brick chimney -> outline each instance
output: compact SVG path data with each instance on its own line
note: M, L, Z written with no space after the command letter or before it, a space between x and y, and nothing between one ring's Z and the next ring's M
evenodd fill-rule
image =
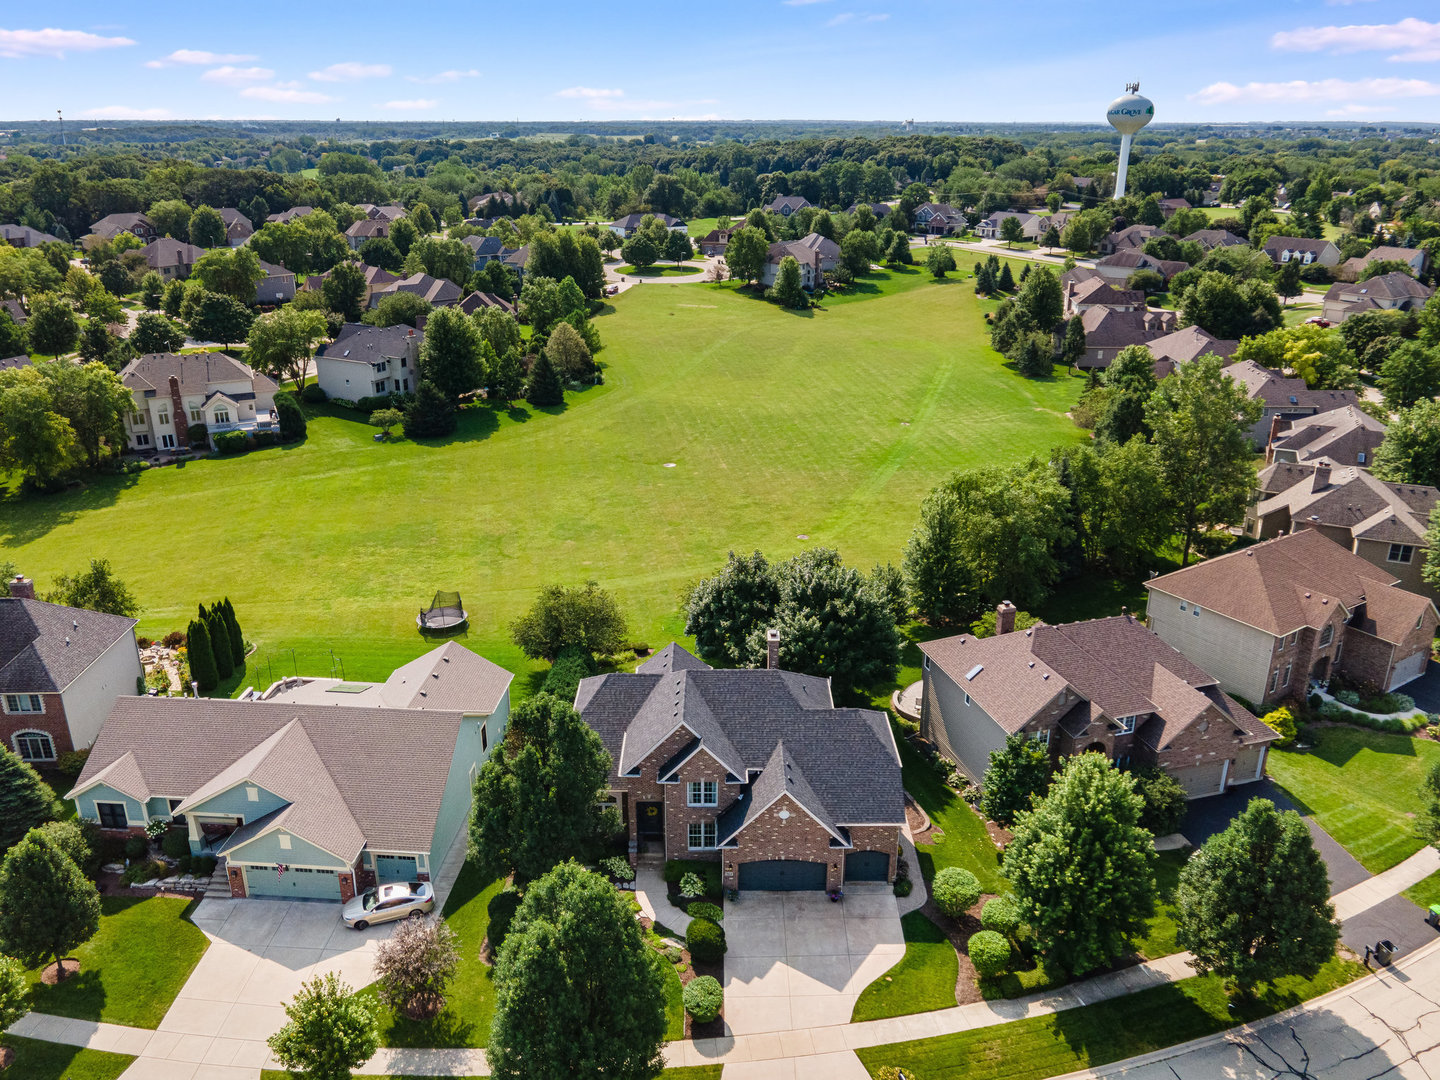
M421 314L416 316L416 330L423 332L428 320L428 315L425 314Z
M1317 463L1314 470L1312 482L1312 492L1319 492L1325 490L1330 485L1331 467L1330 462L1322 460Z
M1012 632L1015 627L1016 607L1009 600L1004 600L996 607L996 635L1001 635Z
M780 633L776 628L769 628L766 633L767 653L767 668L771 670L778 670L780 666L779 659Z
M33 580L18 574L8 583L9 595L14 598L35 599L35 594Z
M176 438L177 448L188 448L188 415L185 410L178 379L172 375L169 379L169 388L172 410L171 416Z
M1274 463L1274 445L1284 430L1290 426L1290 422L1277 415L1272 418L1270 430L1266 446L1266 465Z

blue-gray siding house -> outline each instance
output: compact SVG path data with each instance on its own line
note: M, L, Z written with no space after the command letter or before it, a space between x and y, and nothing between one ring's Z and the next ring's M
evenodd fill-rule
M156 817L186 830L192 853L223 857L233 895L348 899L364 888L394 880L429 880L467 826L475 774L508 728L510 674L452 641L395 671L384 684L347 683L332 679L288 679L238 700L122 697L110 715L74 789L68 794L82 819L97 821L107 831L137 832Z

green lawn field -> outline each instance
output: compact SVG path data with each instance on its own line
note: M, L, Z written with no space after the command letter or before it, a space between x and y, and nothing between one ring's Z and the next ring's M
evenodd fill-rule
M1066 417L1084 382L1063 372L1042 382L1021 379L988 348L981 309L968 282L935 282L917 268L864 278L853 294L803 314L787 311L724 285L649 286L621 294L598 320L606 385L568 396L564 410L469 408L456 435L438 443L373 443L373 430L339 409L321 408L303 444L120 477L101 477L60 496L0 498L0 550L45 591L58 573L79 569L90 557L106 556L142 602L141 635L182 629L198 603L228 595L257 651L239 686L264 685L283 671L377 679L424 650L414 617L438 589L459 589L473 621L464 643L523 676L534 668L511 644L507 627L544 584L598 581L621 599L635 637L658 647L682 632L678 600L689 582L720 567L728 550L760 549L781 559L812 545L834 545L855 566L899 561L924 494L954 468L1017 460L1085 437Z

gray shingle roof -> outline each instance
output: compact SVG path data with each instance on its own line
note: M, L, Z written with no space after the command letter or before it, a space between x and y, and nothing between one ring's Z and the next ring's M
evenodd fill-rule
M333 851L331 844L344 845L349 819L372 848L399 851L429 851L462 717L459 712L189 698L120 697L112 708L75 787L79 791L113 768L103 779L117 778L133 796L187 798L230 770L260 784L256 769L267 778L263 786L296 805L297 833ZM248 755L247 768L231 769Z
M496 710L513 680L512 673L452 640L436 648L395 670L385 682L382 695L388 704L394 707L425 710L455 710L488 715Z
M417 346L423 339L423 332L403 324L387 327L377 327L361 323L346 323L333 341L325 345L317 351L317 357L321 357L369 361L373 363L406 356L408 344L413 338Z
M640 672L607 674L582 680L575 705L612 754L618 776L644 761L665 738L683 725L737 777L766 772L781 740L792 766L802 773L815 804L805 804L818 817L838 824L903 822L903 799L897 754L885 715L872 710L834 708L826 679L767 669L709 669L677 646L664 650Z
M241 362L223 353L184 354L156 353L142 355L128 363L120 373L120 379L128 390L143 392L147 390L165 391L170 377L176 377L183 393L207 393L214 383L249 381L254 392L273 392L278 386L269 376L256 372Z
M134 619L15 597L0 598L0 692L61 692L92 663L118 640L131 634L136 623Z

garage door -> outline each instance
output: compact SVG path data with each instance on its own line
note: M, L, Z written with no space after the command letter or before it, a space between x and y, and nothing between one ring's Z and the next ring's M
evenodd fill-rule
M883 882L888 880L890 861L888 853L873 851L851 852L845 856L845 881L870 881Z
M1221 760L1217 762L1170 770L1172 776L1185 790L1189 799L1218 793L1222 776L1224 772L1225 761Z
M1238 751L1226 783L1231 785L1256 779L1263 751L1263 745L1254 745L1242 748Z
M1428 660L1428 650L1422 650L1414 655L1398 662L1393 670L1389 689L1394 689L1419 677L1425 673Z
M826 883L826 868L825 863L781 860L741 863L739 874L739 887L745 889L773 891L824 890Z
M378 885L392 882L416 880L418 875L416 857L408 856L375 855L375 866Z
M247 892L250 897L308 898L340 900L338 872L333 870L320 870L290 867L282 875L273 867L246 866L245 871Z

